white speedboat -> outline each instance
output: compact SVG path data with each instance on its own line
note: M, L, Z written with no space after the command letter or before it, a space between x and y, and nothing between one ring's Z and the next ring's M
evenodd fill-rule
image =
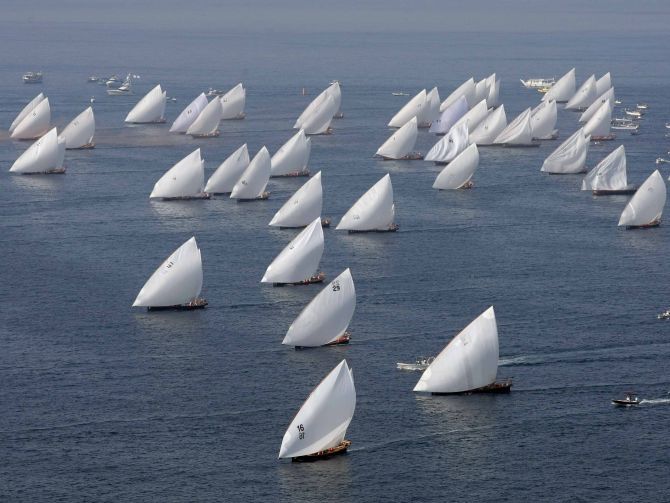
M636 394L633 392L626 392L624 399L612 399L613 405L626 407L630 406L639 405L640 401Z
M109 88L116 88L120 87L123 83L123 82L120 77L117 76L117 75L113 75L107 79L105 83L105 85Z
M398 362L396 365L398 370L417 371L423 371L428 368L435 358L433 357L418 357L414 363L406 363Z
M549 88L554 85L556 81L555 78L530 78L525 80L521 79L520 80L523 86L528 89L534 89Z
M43 76L42 72L28 72L22 76L23 82L27 84L42 83Z
M657 319L661 320L670 319L670 309L668 309L663 312L657 315Z

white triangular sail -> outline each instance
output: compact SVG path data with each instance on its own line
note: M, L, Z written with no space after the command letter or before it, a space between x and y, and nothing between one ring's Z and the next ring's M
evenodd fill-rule
M221 109L221 120L228 120L241 119L245 116L244 111L246 100L246 89L244 88L242 83L239 83L224 95L220 97Z
M440 190L459 189L469 182L478 166L479 162L479 153L476 144L473 143L462 152L441 171L434 182L433 187Z
M541 169L542 172L558 174L571 174L584 172L586 159L589 146L590 136L584 134L583 128L576 131L552 152L545 160Z
M23 174L42 173L47 173L62 170L65 151L65 141L58 138L57 128L54 128L37 140L25 151L20 156L13 164L9 171L13 173Z
M344 360L327 375L311 393L298 412L284 434L278 458L292 458L316 453L339 445L343 440L354 413L356 402L356 393L352 373Z
M202 93L194 99L180 114L175 120L169 130L169 132L176 133L185 133L205 108L208 104L206 94Z
M468 131L474 130L488 115L488 108L486 104L486 100L482 100L475 105L452 126L452 129L458 127L462 124L466 124Z
M95 131L95 120L92 107L88 107L70 122L62 132L60 136L65 142L67 149L77 149L93 145L93 139Z
M197 137L198 136L212 136L218 134L218 129L220 121L222 118L222 109L219 97L214 97L202 111L188 129L187 128L186 134Z
M231 192L230 198L244 200L255 199L262 196L269 180L271 171L271 161L269 152L264 145L250 162L233 188Z
M489 90L486 77L476 82L475 87L475 103L479 102L487 99Z
M391 159L396 160L406 158L412 151L415 145L418 134L418 124L417 117L413 117L399 129L390 136L377 150L376 155L386 159Z
M489 90L488 94L486 98L487 105L489 108L494 107L498 107L500 104L499 98L500 86L500 80L497 78L495 73L487 78L488 82Z
M626 206L621 215L618 226L645 226L659 223L662 215L666 200L666 186L662 176L657 169L644 182L635 193Z
M612 81L610 72L608 72L598 79L596 83L596 94L599 96L612 87Z
M417 115L418 127L427 128L431 126L432 122L438 118L440 114L440 98L438 89L435 86L431 91L427 93L426 100L426 105L422 108L421 113Z
M334 101L335 115L341 106L341 92L339 82L333 82L328 88L323 91L313 100L310 103L301 114L296 121L293 127L294 129L298 129L302 128L306 118L312 115L313 112L325 102L327 97L332 97Z
M322 201L323 197L321 179L321 172L318 172L293 194L291 198L278 210L270 222L269 226L293 228L305 227L320 216L322 211Z
M162 122L164 119L164 114L167 98L166 92L164 92L159 84L150 91L134 106L128 114L125 120L126 123L151 123Z
M446 134L453 125L468 112L469 108L467 100L463 95L442 111L440 116L432 122L429 132L439 134Z
M19 123L42 102L45 98L44 93L39 93L36 97L31 100L20 112L11 124L9 130L10 135Z
M320 217L318 217L299 233L279 254L268 267L261 281L263 283L295 283L309 279L316 273L324 250L324 236Z
M275 154L271 157L271 176L283 176L291 174L298 174L306 172L311 150L311 142L310 138L306 137L304 130L301 129L279 148Z
M609 99L606 102L602 104L584 126L584 135L590 135L593 139L604 138L609 136L611 132L612 103Z
M570 100L575 93L576 87L576 75L575 68L573 68L564 75L550 88L548 92L544 94L542 101L548 101L553 100L559 103L564 103Z
M233 188L248 166L250 162L248 151L247 144L245 143L228 157L217 169L210 177L205 187L205 192L211 194L215 194L219 193L224 194L232 192Z
M391 183L390 174L386 175L361 196L356 202L345 214L340 221L336 228L338 230L361 231L388 230L393 223L395 216L395 212L393 194L393 188Z
M413 118L421 115L428 106L427 97L427 93L425 89L423 89L416 95L397 112L389 122L387 126L392 127L399 128L401 127Z
M579 123L585 123L589 121L598 110L600 106L609 100L613 104L615 101L614 88L609 88L596 99L581 115L579 119Z
M565 109L570 110L580 110L588 108L598 96L596 88L596 82L595 75L593 75L588 78L565 105Z
M51 115L49 99L45 98L29 111L15 127L11 133L11 138L23 140L34 139L38 138L44 135L50 128Z
M528 108L514 119L494 140L494 144L499 144L511 146L525 146L533 144L533 135L531 127L531 109Z
M478 145L492 145L496 137L504 130L507 125L507 120L504 105L502 105L488 113L488 115L469 135L469 141Z
M314 347L323 346L335 341L343 335L347 329L354 313L356 302L356 294L353 280L350 269L346 269L320 292L302 311L290 326L281 344L305 347Z
M475 98L475 83L473 78L469 78L455 90L441 103L440 107L440 111L443 111L462 96L466 98L467 103L472 106L476 103Z
M581 190L623 190L628 187L627 176L625 147L621 145L602 160L587 174L582 183Z
M204 191L204 163L199 148L179 161L162 176L156 183L150 195L150 199L159 199L192 198L201 197Z
M555 128L557 121L557 105L554 100L542 102L531 111L531 123L532 137L535 139L552 139L556 137L558 133Z
M337 111L337 103L333 97L327 94L324 99L313 111L309 116L307 116L302 124L302 128L306 135L311 135L328 134L330 129L330 125L334 115Z
M434 145L428 152L424 158L425 161L430 161L438 163L447 163L451 161L467 147L469 143L469 138L467 122L461 120L451 128L449 132Z
M134 302L132 307L167 307L187 304L199 297L202 288L203 276L201 253L193 236L171 254L156 270L142 288Z

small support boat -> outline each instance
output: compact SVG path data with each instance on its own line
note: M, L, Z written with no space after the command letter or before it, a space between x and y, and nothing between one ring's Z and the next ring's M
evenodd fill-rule
M657 315L657 319L661 320L670 319L670 309L667 309L667 310Z
M549 90L556 82L555 77L550 78L530 78L525 80L521 79L520 80L523 86L527 89L536 89L541 91L539 92L545 92ZM547 89L543 91L543 89Z
M346 454L347 449L351 444L351 440L343 440L341 443L334 447L317 452L316 453L302 456L293 457L291 462L312 462L333 457L333 456Z
M301 281L295 282L286 283L278 282L274 282L273 285L274 287L293 286L298 286L314 284L323 282L325 278L325 273L320 272L307 279Z
M414 363L407 363L397 362L396 366L398 370L417 371L423 371L434 361L435 357L418 357Z
M42 72L28 72L22 76L23 81L25 84L29 84L42 83L43 77L43 76Z
M637 396L635 392L626 392L624 399L612 399L612 404L616 406L621 406L626 407L638 405L641 403Z

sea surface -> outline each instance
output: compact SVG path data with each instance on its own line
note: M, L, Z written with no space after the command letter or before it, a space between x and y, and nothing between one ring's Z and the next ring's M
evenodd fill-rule
M465 79L498 73L508 120L539 102L540 94L522 87L518 78L560 76L574 66L579 81L611 71L617 97L626 106L649 103L640 133L590 147L589 168L622 143L627 151L629 181L640 184L670 148L664 123L670 120L668 34L584 34L408 33L399 35L355 33L296 34L254 33L184 35L153 29L140 33L111 26L23 29L3 24L3 55L0 72L0 502L162 502L267 501L292 502L435 501L670 501L670 322L657 321L656 314L668 307L670 225L629 232L616 227L627 196L595 197L580 191L581 175L549 176L538 171L559 140L534 149L483 148L473 190L440 192L430 188L440 168L422 161L381 162L372 155L391 132L385 124L409 98L391 95L438 86L443 99ZM293 134L292 123L306 105L335 78L341 82L343 119L333 122L334 134L312 138L311 172L323 172L324 217L338 218L373 184L388 172L393 184L399 233L354 236L327 228L321 268L331 280L349 266L358 292L349 346L297 351L280 344L291 322L321 287L275 288L259 283L267 266L296 233L267 227L272 215L306 179L270 180L270 200L240 205L224 197L188 202L152 202L148 196L159 177L182 157L201 147L208 174L244 142L253 156L264 144L273 153ZM438 353L462 328L492 304L496 310L500 344L499 377L514 377L513 393L506 396L433 397L412 393L420 373L396 371L396 363ZM347 435L353 443L348 456L308 465L276 460L285 429L311 390L344 357L354 370L358 404ZM61 129L95 97L96 149L67 152L65 176L11 176L8 167L30 143L9 141L7 128L20 109L41 90L50 98L53 123ZM148 312L130 307L138 291L162 260L193 235L202 251L207 309L195 312ZM199 140L167 134L171 121L201 90L230 88L240 81L247 87L246 120L222 122L220 138ZM135 102L157 82L176 100L167 104L166 125L126 126L122 121ZM104 87L85 82L89 75L139 73L134 96L108 97ZM614 409L609 401L630 388L644 398L641 407ZM576 130L578 114L560 109L559 127L562 140ZM31 69L45 72L43 85L23 85L20 74ZM425 153L437 138L422 130L416 147ZM659 165L665 179L670 165Z

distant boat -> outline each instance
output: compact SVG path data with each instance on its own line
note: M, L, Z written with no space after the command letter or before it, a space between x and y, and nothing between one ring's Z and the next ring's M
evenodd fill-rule
M309 176L309 171L307 167L311 151L311 140L305 134L305 130L301 129L278 149L271 159L271 177L284 177Z
M128 74L125 79L123 83L119 86L114 86L107 89L107 94L111 96L124 95L129 95L133 94L132 89L132 75Z
M361 196L351 208L344 214L335 230L346 230L350 233L365 232L396 232L399 226L394 223L395 211L393 192L390 175L386 175Z
M385 160L411 160L422 159L423 157L420 153L412 151L415 145L418 134L418 122L417 117L414 117L396 131L380 146L375 155Z
M555 101L551 100L549 101L542 102L531 111L531 124L532 138L536 140L552 140L558 138L558 131L555 127L557 122L557 106Z
M526 89L530 89L551 88L556 82L555 78L530 78L525 80L520 78L521 83Z
M202 199L210 197L204 190L204 162L201 156L200 149L198 148L190 154L182 159L166 172L156 183L150 195L150 199L176 200L193 199Z
M470 107L474 106L477 102L475 101L476 85L473 78L470 78L453 91L445 100L443 100L440 106L440 112L442 112L463 96Z
M248 152L247 144L245 143L228 157L216 170L210 177L205 187L205 192L209 194L230 194L236 184L250 164L250 160Z
M219 124L222 118L222 110L220 98L215 97L207 105L188 128L186 134L196 138L209 138L219 136Z
M579 119L579 123L585 123L589 121L598 110L600 106L609 100L610 102L614 102L615 97L614 92L614 88L609 88L596 99L581 115Z
M440 116L433 121L430 127L429 132L441 135L446 134L456 122L464 116L469 111L469 106L465 96L461 96L442 111Z
M647 109L649 108L648 104L644 103L637 103L636 105L636 109L643 111L649 110Z
M611 121L611 129L617 131L628 131L632 134L638 133L640 128L640 124L630 119L624 118L613 118Z
M271 283L275 286L296 285L305 285L323 282L325 275L317 272L324 248L324 240L321 219L317 217L290 242L277 256L268 267L260 283Z
M23 140L31 140L36 139L44 135L50 128L51 112L48 98L44 98L26 113L20 121L14 127L10 135L12 139ZM26 106L19 116L26 110ZM32 106L32 102L27 106Z
M144 285L133 303L133 307L147 307L149 311L170 309L185 310L202 309L208 304L206 300L200 297L203 283L203 275L201 253L193 236L171 254L156 270Z
M305 227L316 219L321 217L323 195L321 181L321 172L318 172L293 194L289 200L278 210L268 225L270 226L282 228L298 228ZM327 222L322 221L322 225Z
M391 94L394 96L409 96L409 93L401 92L392 92Z
M468 126L466 121L460 121L450 129L449 133L439 140L428 152L424 157L425 161L433 162L437 165L446 164L450 162L467 147L469 143Z
M87 82L90 83L97 83L100 79L98 76L92 75L88 77Z
M469 135L469 142L479 145L493 145L494 141L497 137L507 126L507 119L504 105L502 105L497 108L489 112L487 116Z
M636 190L636 187L628 184L627 178L626 159L625 147L621 145L602 160L587 174L582 183L581 190L590 190L595 195L633 194Z
M208 104L208 101L204 93L200 93L180 114L175 120L169 130L169 132L174 133L185 134L189 128L195 121Z
M230 198L239 201L265 200L269 197L270 193L265 191L271 172L271 162L269 152L264 145L257 153L248 165L234 186L231 192Z
M602 104L589 120L583 127L585 135L590 135L591 141L599 141L612 140L616 137L611 132L612 106L610 100L608 100Z
M580 128L555 149L545 160L540 171L552 174L572 174L585 172L585 164L589 146L590 136L584 134L583 128Z
M299 116L293 127L295 129L306 129L305 124L307 118L313 116L317 109L322 109L327 102L328 97L332 98L333 102L330 106L333 115L330 119L337 115L341 105L341 90L338 82L334 82L314 99L310 103ZM322 121L326 121L329 126L331 121L325 116ZM306 134L310 134L307 130Z
M48 132L32 144L28 149L23 152L10 168L10 173L21 174L61 174L66 172L63 163L65 152L65 141L58 138L57 128L53 128Z
M565 110L585 110L598 98L595 75L591 75L568 101L565 106Z
M660 157L656 159L655 163L657 164L666 163L670 163L670 160Z
M423 371L427 369L430 364L434 361L435 357L418 357L414 363L406 363L398 362L395 367L399 370L416 371Z
M490 307L454 337L424 372L414 389L415 392L429 392L433 394L506 393L510 392L512 384L511 379L496 382L499 353L498 333L494 309Z
M634 392L626 392L624 399L612 399L612 404L618 406L624 406L626 407L639 405L640 401L637 396Z
M296 349L310 347L330 346L350 343L351 334L347 330L355 309L356 301L356 294L353 280L350 270L348 268L321 290L303 310L290 326L281 344L295 346Z
M25 84L31 84L42 83L43 79L43 75L42 72L28 72L22 76L22 79Z
M106 87L111 88L118 88L123 82L121 78L116 75L112 75L112 76L108 78L105 82Z
M90 149L95 147L93 140L95 132L95 120L92 107L88 107L70 122L62 132L60 138L64 140L66 145L66 149Z
M528 108L514 119L494 140L494 145L502 145L508 147L538 147L540 143L533 139L533 132L531 124L531 109Z
M468 189L474 187L471 179L479 164L479 154L476 143L470 145L448 164L440 173L433 184L433 188L441 190L462 189Z
M423 89L401 108L392 118L388 123L388 127L399 128L403 126L413 118L425 113L425 109L429 106L427 100L427 93L425 89Z
M288 427L282 441L279 458L292 458L293 462L315 461L346 453L347 448L351 445L351 441L345 439L346 432L355 412L356 398L353 374L344 359L319 384L310 394Z
M548 101L553 100L559 103L566 103L574 96L576 88L576 78L575 69L573 68L569 71L553 84L550 89L546 92L542 98L542 101Z
M161 123L165 122L164 115L166 103L166 93L159 84L146 94L131 110L128 114L125 120L126 123L134 123L138 124L149 123Z
M657 169L644 182L635 193L626 206L621 215L618 226L624 226L628 229L656 227L660 225L662 215L666 200L666 186L662 176Z
M225 93L225 91L220 91L211 87L208 90L208 92L206 94L207 97L219 96L223 96Z
M630 110L632 109L625 109L624 112L625 114L630 116L636 119L641 119L644 114L643 110L636 109Z
M238 120L246 118L244 111L246 100L246 90L241 82L229 91L220 97L220 101L222 110L221 115L221 120Z

